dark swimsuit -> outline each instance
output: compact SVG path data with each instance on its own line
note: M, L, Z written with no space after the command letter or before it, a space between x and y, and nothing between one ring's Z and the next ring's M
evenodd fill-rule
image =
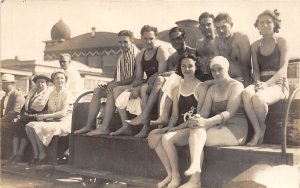
M259 67L261 73L263 72L267 71L274 72L273 74L265 75L260 74L262 75L260 77L261 81L265 82L266 81L270 79L280 68L280 61L281 55L279 47L277 43L276 44L274 50L271 54L266 56L260 53L260 46L258 47L257 58L258 63ZM281 87L282 91L284 94L288 94L289 92L289 86L288 81L286 77L282 77L272 84L273 85L277 85Z
M188 118L187 114L193 115L197 113L197 110L198 100L195 95L195 91L197 87L198 87L201 82L199 82L196 86L193 92L187 95L182 93L180 88L178 103L179 113L179 117L176 126L179 125L187 120ZM186 116L186 120L185 118Z
M159 63L157 59L156 58L158 49L160 48L158 46L153 56L150 60L145 60L145 52L147 51L144 51L142 58L141 64L142 66L143 71L146 73L147 79L148 79L154 74L158 72Z

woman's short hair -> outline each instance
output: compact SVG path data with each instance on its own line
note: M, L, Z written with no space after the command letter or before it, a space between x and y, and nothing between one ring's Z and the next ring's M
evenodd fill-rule
M274 27L273 29L274 33L278 33L280 28L281 28L281 20L279 18L280 13L279 13L277 9L273 10L275 11L267 10L266 10L260 14L258 16L254 24L254 25L257 29L259 23L257 22L259 22L259 18L264 15L267 15L271 17L274 23Z
M183 78L184 77L182 72L181 70L181 66L183 59L191 59L195 61L196 70L194 76L195 74L195 77L199 79L202 73L201 68L200 70L201 65L200 62L200 58L198 57L194 54L187 54L189 55L184 55L180 58L180 62L177 68L176 73Z
M158 32L157 28L149 25L144 25L141 30L140 33L142 36L144 32L149 32L153 31L156 37L158 34Z
M170 37L172 33L177 32L181 32L182 34L181 35L185 40L186 38L186 33L184 29L180 27L173 27L169 32L169 37Z
M68 80L68 76L63 72L61 71L57 71L51 74L51 82L54 83L54 79L57 74L63 74L65 78L66 82Z
M215 17L213 22L216 23L220 22L220 21L224 20L228 23L232 25L233 25L233 23L232 19L229 15L228 13L222 13L224 12L220 13Z
M128 36L132 41L134 37L134 36L133 32L129 30L122 30L118 33L118 37L121 36Z

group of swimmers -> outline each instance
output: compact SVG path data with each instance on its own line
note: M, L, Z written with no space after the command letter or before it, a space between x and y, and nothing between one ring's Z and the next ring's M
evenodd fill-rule
M254 146L262 143L266 127L265 121L268 111L268 106L288 97L289 93L287 76L288 56L287 40L277 35L280 28L279 14L277 10L272 11L267 10L258 15L254 25L262 37L251 45L247 36L239 32L232 32L233 23L231 17L226 13L221 13L216 16L207 12L202 13L199 18L199 28L204 37L198 41L195 49L186 45L186 34L183 28L175 27L170 30L169 35L172 46L177 51L171 55L169 49L159 45L156 40L159 31L154 27L146 25L141 29L141 37L144 43L144 48L140 51L133 45L133 33L128 30L118 32L118 39L122 53L118 60L114 80L108 83L107 87L100 86L94 90L92 101L90 105L87 123L83 128L76 130L73 134L104 135L131 135L131 126L138 125L144 125L136 137L148 137L149 146L154 149L162 162L167 172L167 177L159 183L157 187L179 187L181 178L178 171L178 158L175 146L189 145L191 157L191 165L184 175L191 176L190 180L180 187L199 187L201 167L204 146L229 145L240 145L245 144L248 130L248 117L254 129L254 135L246 145ZM100 98L107 97L102 124L93 131L93 124L99 110ZM109 123L117 107L123 126L114 132L110 132ZM159 105L159 117L155 120L150 120L150 115L157 101ZM130 111L134 103L136 118L129 121L126 110ZM159 127L150 132L150 125ZM141 105L140 111L136 109Z

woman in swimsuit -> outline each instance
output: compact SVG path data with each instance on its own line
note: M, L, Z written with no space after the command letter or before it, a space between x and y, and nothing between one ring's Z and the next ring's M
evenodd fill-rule
M267 10L259 15L255 23L255 27L257 28L262 36L262 38L253 43L251 48L253 67L253 72L254 84L247 87L243 93L243 100L245 105L245 109L248 116L254 129L254 135L250 142L246 145L252 145L262 144L266 126L265 122L268 111L268 106L277 102L281 99L288 98L289 92L287 76L288 60L288 52L287 43L285 39L276 35L279 31L280 25L279 13L275 10L273 11Z
M176 146L188 145L189 129L180 125L185 121L194 114L196 114L201 107L205 97L207 89L207 85L202 82L195 77L195 72L201 70L196 62L197 57L192 54L182 58L179 66L181 68L178 74L182 76L183 80L181 84L177 87L173 89L173 101L172 114L171 118L167 127L160 129L155 129L150 133L148 138L150 147L155 149L157 154L161 160L167 172L167 176L165 179L158 183L158 187L164 187L168 185L168 187L178 187L180 183L180 176L178 170L178 158L175 145ZM156 133L160 138L154 145L153 143L156 137L151 135L155 135Z

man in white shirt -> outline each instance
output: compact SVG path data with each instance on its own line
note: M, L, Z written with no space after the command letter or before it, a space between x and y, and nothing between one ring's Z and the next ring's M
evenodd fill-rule
M72 93L75 100L82 92L83 94L84 86L83 80L81 77L79 72L75 66L71 62L71 58L70 54L66 53L62 53L64 54L60 54L59 61L61 68L65 70L64 71L66 74L68 78L67 79L66 86Z

